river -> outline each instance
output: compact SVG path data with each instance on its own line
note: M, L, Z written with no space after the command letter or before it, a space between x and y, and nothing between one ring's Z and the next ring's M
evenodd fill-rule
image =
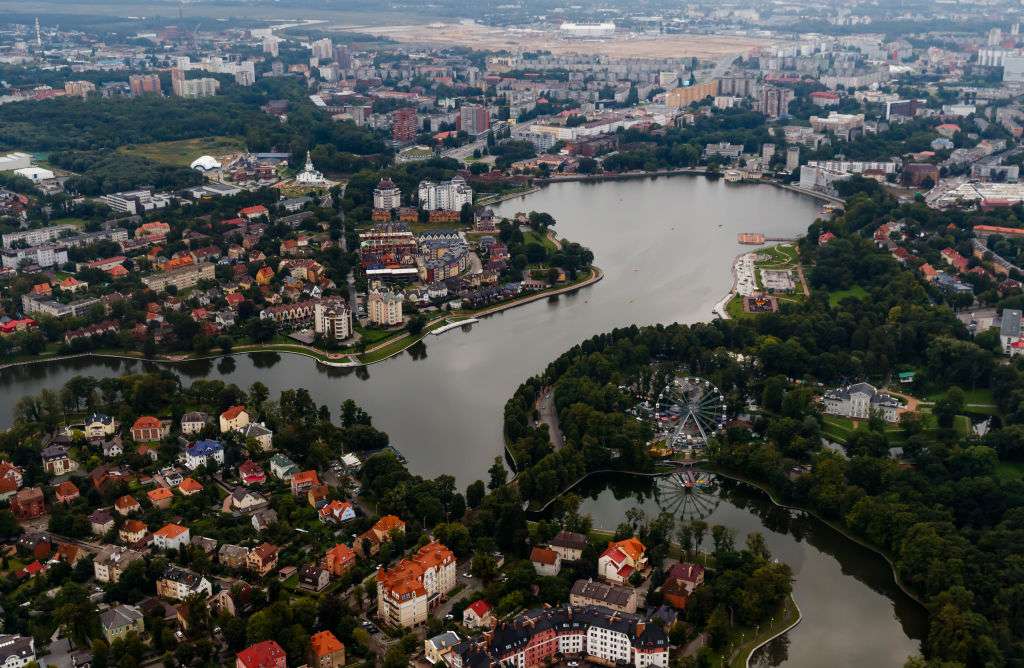
M591 336L622 325L705 321L730 285L732 258L750 248L737 244L737 233L756 230L770 237L790 237L802 233L813 218L818 205L796 194L766 185L737 185L698 177L680 176L597 183L560 183L494 207L499 214L509 216L520 210L548 211L556 218L558 235L590 247L606 278L574 294L537 302L485 318L481 322L434 337L394 358L361 370L324 368L305 357L264 353L173 365L186 382L196 378L220 378L246 388L259 379L275 395L285 388L306 387L317 402L329 405L336 416L342 400L352 398L365 408L407 459L411 470L425 476L452 473L462 486L486 475L487 468L502 451L501 428L503 405L518 385L570 347ZM798 601L808 617L792 634L789 666L815 666L826 656L835 665L897 665L917 647L895 617L893 598L872 588L875 581L891 581L884 561L866 556L860 564L873 580L846 569L858 547L834 538L817 545L792 535L763 528L759 518L740 509L718 520L744 532L761 526L775 554L797 570ZM0 389L9 398L0 405L0 426L9 425L17 397L60 386L77 373L106 378L145 367L138 361L82 359L0 371ZM606 522L616 525L627 505L614 503Z

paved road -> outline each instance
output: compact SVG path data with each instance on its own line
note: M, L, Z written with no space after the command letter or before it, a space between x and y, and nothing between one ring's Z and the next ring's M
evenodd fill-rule
M561 431L557 413L555 409L553 392L550 387L544 387L537 402L537 408L539 412L541 421L547 424L549 428L549 434L553 448L557 451L563 447L564 443L564 437Z

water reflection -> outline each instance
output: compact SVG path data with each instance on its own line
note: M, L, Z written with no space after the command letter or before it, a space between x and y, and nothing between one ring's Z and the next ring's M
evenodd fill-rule
M219 359L217 366L218 373L225 375L233 373L236 368L236 363L234 357L230 356L226 356Z

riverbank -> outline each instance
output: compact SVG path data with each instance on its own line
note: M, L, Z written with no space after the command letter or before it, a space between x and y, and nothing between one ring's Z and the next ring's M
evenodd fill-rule
M41 356L0 364L0 371L17 367L84 358L106 358L158 363L180 363L216 359L236 354L268 352L293 354L306 357L323 366L334 368L355 368L378 363L400 354L435 330L464 320L477 319L546 298L573 292L597 283L605 277L600 267L592 266L588 277L567 285L533 293L526 296L477 310L463 310L442 314L429 321L418 335L406 334L396 338L389 338L362 352L332 352L311 346L295 343L246 344L235 346L228 352L209 354L184 354L149 357L130 351L89 352L64 355Z

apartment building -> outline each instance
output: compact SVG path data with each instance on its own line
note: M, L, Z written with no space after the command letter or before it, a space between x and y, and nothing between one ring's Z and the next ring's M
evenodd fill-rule
M438 542L431 542L420 549L411 558L403 560L390 570L380 569L377 574L378 616L386 623L406 628L415 626L426 621L429 608L443 600L456 584L456 557L450 550Z
M141 282L148 288L158 292L165 290L169 286L174 286L179 290L194 287L200 280L215 280L215 264L203 262L165 271L158 272L142 278Z

